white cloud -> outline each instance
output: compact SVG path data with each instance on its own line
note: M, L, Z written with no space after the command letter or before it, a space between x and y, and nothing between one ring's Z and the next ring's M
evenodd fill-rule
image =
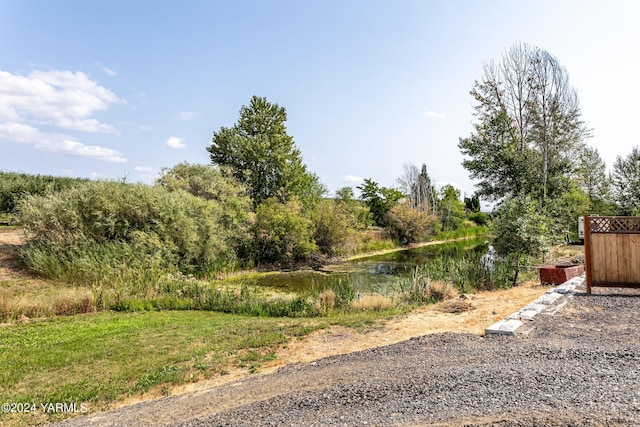
M34 125L49 125L70 130L78 130L86 132L96 132L111 133L116 131L113 127L99 122L91 117L95 112L106 110L109 106L125 102L110 90L89 79L84 73L77 72L50 70L52 71L33 71L28 76L15 75L5 71L0 71L0 119L5 121L19 123L28 123Z
M149 166L135 166L132 171L145 173L150 174L152 171L153 173L153 167Z
M186 111L182 111L177 114L177 118L180 120L186 121L193 120L199 117L199 113Z
M427 117L438 118L438 119L447 117L446 116L446 114L432 111L428 111L424 113L424 116Z
M173 149L181 149L186 147L186 144L184 144L183 139L176 137L170 137L166 142L166 146Z
M34 71L26 75L20 75L0 70L0 142L27 144L33 145L38 150L91 158L109 162L123 163L127 161L120 152L107 148L83 144L74 137L62 133L41 131L39 127L49 126L66 130L94 133L116 133L115 128L92 117L94 113L108 109L111 105L126 103L108 89L100 85L81 72L52 70L46 71Z
M108 162L121 163L126 163L127 159L118 151L98 146L89 146L79 142L71 140L62 140L64 141L50 142L46 144L35 144L36 148L42 151L59 153L76 156L91 158Z
M359 177L351 175L346 175L348 176L343 177L342 181L344 182L360 184L365 180L361 177Z
M105 66L103 66L102 69L104 73L110 76L116 76L118 73L116 71Z
M0 141L10 141L16 143L20 143L33 145L37 150L54 153L58 153L96 159L109 162L122 163L126 163L127 159L118 151L98 146L89 146L74 140L67 135L54 133L42 133L37 128L28 125L11 123L0 123Z

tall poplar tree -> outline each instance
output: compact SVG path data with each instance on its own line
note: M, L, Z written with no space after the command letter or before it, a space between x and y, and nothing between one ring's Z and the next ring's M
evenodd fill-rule
M535 198L543 208L547 199L557 197L570 189L570 180L576 159L589 132L582 121L577 94L569 84L568 74L555 57L542 49L522 43L517 43L503 55L501 63L490 62L485 65L482 79L475 82L471 93L476 102L474 131L469 137L460 139L459 146L463 155L467 156L462 165L479 181L479 194L489 200L497 201L525 194Z
M242 106L238 122L229 128L223 127L213 134L212 144L207 149L214 164L226 167L230 167L235 178L248 187L249 194L255 206L272 197L283 203L295 199L306 201L319 199L324 190L316 175L308 172L299 150L295 145L293 139L287 132L285 124L287 117L285 108L275 103L268 102L266 98L253 96L248 106Z

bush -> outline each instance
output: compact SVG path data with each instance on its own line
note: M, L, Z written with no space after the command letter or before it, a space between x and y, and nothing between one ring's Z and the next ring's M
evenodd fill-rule
M32 242L24 248L23 255L27 265L43 275L91 285L113 283L135 288L139 291L154 283L161 274L178 270L189 272L203 271L211 267L235 262L238 236L248 235L248 225L240 221L223 226L219 220L225 207L214 201L203 200L183 192L170 193L161 188L115 182L91 182L84 185L40 196L28 196L20 201L17 212L18 220L33 237Z
M89 181L86 179L63 177L59 177L40 175L31 175L19 173L5 172L0 172L0 213L14 213L20 199L27 195L39 195L62 190L84 184Z
M423 240L429 235L435 234L439 229L439 225L437 217L432 215L428 215L422 211L415 210L406 204L399 204L392 207L387 215L388 228L391 235L403 244L415 243Z
M290 202L283 204L271 197L257 207L256 212L256 222L254 227L255 239L255 256L258 261L280 262L286 264L294 261L308 258L317 247L313 239L313 229L311 220L302 215L301 206L298 202Z
M224 208L219 211L218 219L225 229L233 228L237 232L243 225L252 220L251 211L251 201L247 194L247 188L233 177L230 172L216 168L210 165L194 164L184 162L178 164L172 168L163 168L161 177L156 181L157 185L171 192L183 191L202 199L216 202ZM251 237L246 233L236 234L236 240L243 243Z
M468 215L468 219L473 222L477 225L482 226L484 226L488 224L488 217L485 213L481 212L475 212Z
M358 211L354 211L344 202L332 200L322 200L312 213L312 218L314 225L314 239L321 252L330 255L343 254L355 251L357 229L360 227L359 222Z

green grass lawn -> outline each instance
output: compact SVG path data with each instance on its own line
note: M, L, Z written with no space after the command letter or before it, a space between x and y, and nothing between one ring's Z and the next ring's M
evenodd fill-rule
M368 312L311 319L267 318L192 311L162 311L137 313L103 313L54 318L50 320L4 326L0 330L0 402L47 403L63 402L86 403L90 413L107 407L111 403L152 390L168 394L172 386L224 374L231 368L239 367L255 373L265 361L274 359L276 349L289 341L334 324L358 327L373 324L377 319L388 317L390 313ZM70 415L52 414L39 411L34 414L0 414L0 425L30 425L55 421Z

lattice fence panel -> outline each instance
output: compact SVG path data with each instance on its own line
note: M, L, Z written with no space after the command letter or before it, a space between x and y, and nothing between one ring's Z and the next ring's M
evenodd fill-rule
M590 217L590 229L591 233L612 233L616 234L629 233L640 233L640 217Z

